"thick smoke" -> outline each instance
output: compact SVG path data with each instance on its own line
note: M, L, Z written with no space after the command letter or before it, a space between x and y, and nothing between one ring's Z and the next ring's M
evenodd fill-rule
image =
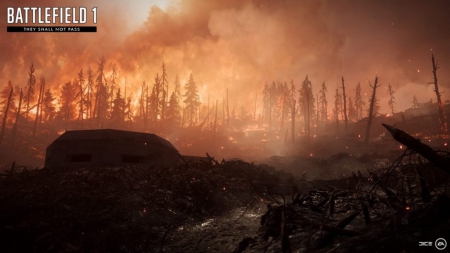
M104 55L107 60L107 69L110 70L113 62L118 63L120 84L136 96L143 81L151 85L156 74L161 72L161 63L166 64L171 86L177 74L183 85L192 71L198 84L202 101L206 103L208 98L221 100L226 89L230 89L231 106L251 105L250 96L262 91L265 82L283 82L293 80L298 86L308 74L316 93L323 80L328 84L330 102L342 74L346 78L348 93L352 97L354 87L360 81L365 92L369 92L367 78L372 81L377 73L383 86L391 83L397 92L396 97L399 110L408 108L413 95L405 86L414 85L419 99L431 89L426 83L431 80L430 48L433 49L443 68L449 68L450 64L444 61L449 55L442 38L446 36L441 7L438 3L429 4L413 2L407 3L384 1L331 1L263 0L246 1L236 0L181 0L172 3L164 10L154 5L149 11L147 20L139 26L129 27L131 14L127 11L140 8L138 2L131 2L126 6L108 7L108 2L70 1L64 5L92 7L96 5L99 9L98 34L52 34L48 33L10 34L3 32L0 44L2 52L0 59L0 89L10 80L24 88L29 64L33 61L37 71L37 77L44 76L55 90L63 83L75 78L78 71L82 68L86 71L89 66L96 69L99 56ZM6 6L59 6L57 1L43 1L1 2L2 16L0 20L2 27L6 27ZM382 110L387 111L386 91L380 90ZM441 84L446 85L449 78L441 71ZM422 9L421 17L413 12L417 9Z

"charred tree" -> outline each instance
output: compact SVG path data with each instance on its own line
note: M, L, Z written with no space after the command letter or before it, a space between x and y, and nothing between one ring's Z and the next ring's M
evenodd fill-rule
M192 73L191 72L190 77L188 82L186 85L186 92L184 96L186 97L184 101L183 101L186 105L186 112L189 122L189 126L193 126L199 106L200 105L197 87ZM227 100L227 125L228 123L229 118L228 109L228 99ZM227 93L227 98L228 98L228 94Z
M58 112L58 119L62 121L65 121L66 127L66 131L68 126L70 119L74 118L76 114L76 111L74 103L77 91L77 86L71 82L67 82L62 86L60 92L61 90L60 102L62 106Z
M316 109L317 107L316 114L316 129L318 132L319 124L319 100L317 92L316 95Z
M353 120L353 121L357 119L357 115L354 105L352 98L353 97L349 97L348 112L348 116L349 120Z
M30 69L28 75L28 80L26 88L26 94L23 99L24 99L26 108L25 114L26 116L26 120L28 120L30 107L30 103L33 101L34 97L35 89L36 79L34 75L35 69L33 63L31 63Z
M280 132L284 131L283 130L285 118L285 114L286 102L286 97L287 95L285 91L284 96L283 103L282 112L281 119Z
M442 156L437 153L430 147L419 140L413 137L405 132L401 130L386 124L382 124L391 134L395 140L401 143L411 149L415 151L422 156L438 167L439 167L445 171L450 174L450 160L444 156Z
M41 112L43 92L44 92L45 80L43 77L41 77L40 82L41 83L40 86L38 98L36 111L35 120L33 128L33 136L36 136L36 133L38 125Z
M114 91L116 87L117 74L117 70L116 63L113 63L112 72L110 78L109 95L110 102L109 107L110 114L112 113L114 100L115 99L114 95ZM110 116L111 118L111 115Z
M97 71L98 75L96 81L97 83L96 98L94 110L94 118L95 116L97 122L97 126L101 125L102 122L106 119L108 107L108 94L107 89L106 80L104 77L104 68L106 61L106 60L103 56L99 58L98 68Z
M334 118L336 122L336 133L338 136L339 132L339 113L341 109L340 110L341 104L341 96L339 92L339 90L337 87L335 94L335 99L333 113Z
M432 69L433 77L433 82L428 83L430 84L434 84L434 92L436 93L438 106L439 119L441 128L441 131L446 132L447 132L447 126L444 111L444 105L442 101L441 96L442 93L439 92L438 80L437 75L437 70L440 67L436 64L435 59L433 53L432 55L432 63L433 71Z
M15 140L16 140L18 124L20 117L22 103L23 95L22 89L20 89L19 104L18 109L17 107L17 112L16 117L12 130L11 139L12 137L11 145L14 149L15 145Z
M293 80L291 80L291 84L289 102L290 111L291 121L291 139L293 143L295 139L295 123L296 105L296 100L295 96L296 90Z
M11 87L10 91L5 107L3 118L3 120L0 135L0 147L1 147L3 140L5 132L6 123L8 114L11 101L14 89L12 88Z
M291 110L291 131L292 139L291 137L293 144L295 140L295 119L296 105L296 101L294 98Z
M53 104L54 99L55 101L55 97L53 97L53 95L50 91L50 89L46 89L48 90L44 93L42 104L42 109L45 114L44 121L48 121L52 119L55 113L55 108ZM43 114L42 112L41 115Z
M395 101L394 93L395 93L392 89L392 87L390 83L389 82L388 89L388 97L389 95L388 105L391 111L392 115L394 115L394 106L395 102L394 99Z
M362 119L363 115L363 110L365 106L365 103L362 98L361 93L361 87L359 82L356 88L355 99L355 108L357 117L357 121L358 120Z
M345 135L348 135L348 124L347 107L345 88L345 85L343 75L342 77L342 81L343 99L343 110L345 126Z
M378 83L378 78L376 75L375 80L373 87L369 81L369 85L372 89L372 95L371 97L369 110L368 121L366 128L364 140L364 144L368 144L369 143L370 135L370 131L373 119L375 115L374 112L376 105L377 98L376 97L376 89L381 85L379 84Z
M319 93L320 93L319 99L320 101L320 112L321 124L323 125L327 123L327 119L328 115L327 108L328 104L326 96L327 90L327 86L326 88L325 82L323 82Z
M160 100L161 114L161 121L164 121L166 118L166 112L167 102L169 102L168 89L168 80L167 75L166 68L164 63L162 63L162 67L161 84L161 91L162 95Z
M179 100L178 95L178 91L176 90L180 88L176 85L175 89L172 93L170 97L169 104L166 114L167 126L171 128L177 127L179 126L181 121Z
M78 101L78 123L81 123L81 129L83 129L84 125L84 111L85 113L84 107L86 103L84 96L84 82L83 71L82 68L78 74L78 92L76 96L79 100Z
M40 95L40 100L39 98L40 103L39 110L39 115L37 123L38 125L41 124L42 124L43 110L43 103L45 92L45 80L42 76L41 80L42 84Z
M11 100L10 102L9 100L9 108L7 122L9 117L10 122L12 117L13 119L17 108L14 102L15 100L14 98L19 95L19 93L18 95L20 89L17 85L13 86L12 82L8 81L7 85L0 91L0 97L3 101L0 101L0 105L2 105L2 108L6 108L9 98L9 94L12 88L13 94Z
M114 126L119 127L123 127L125 119L125 111L126 103L125 99L121 96L121 92L119 87L116 93L116 95L113 101L113 105L111 113L111 122Z
M88 70L88 77L86 89L87 89L86 100L87 112L89 120L89 128L93 127L92 126L92 119L93 117L92 112L93 86L94 85L93 78L93 71L90 66Z
M307 143L309 143L310 135L310 131L311 115L314 115L314 97L312 91L312 85L310 81L307 75L305 79L302 83L302 88L298 91L300 92L299 103L303 112L303 113L305 124L306 139Z

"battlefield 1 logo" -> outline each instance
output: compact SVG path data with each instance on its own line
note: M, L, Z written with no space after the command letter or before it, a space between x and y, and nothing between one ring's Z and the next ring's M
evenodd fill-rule
M17 7L19 8L7 7L7 24L12 26L7 26L7 32L97 32L97 26L75 26L78 24L86 24L88 23L97 24L97 7L92 7L90 15L86 7L42 7ZM42 26L45 24L57 24L63 26ZM41 26L21 26L29 24L40 24Z
M445 239L443 238L438 238L435 242L434 244L437 250L443 250L447 247L447 243ZM428 241L422 241L424 242L419 242L419 246L433 246L433 242Z

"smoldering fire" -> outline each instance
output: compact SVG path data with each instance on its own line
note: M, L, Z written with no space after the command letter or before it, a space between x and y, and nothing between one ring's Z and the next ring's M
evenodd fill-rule
M83 24L87 23L88 15L86 7L19 7L15 8L11 7L7 7L7 24L30 24L28 23L37 24L35 23L43 24L55 24L59 19L59 24ZM91 9L93 17L93 23L96 24L97 20L97 8L95 7Z

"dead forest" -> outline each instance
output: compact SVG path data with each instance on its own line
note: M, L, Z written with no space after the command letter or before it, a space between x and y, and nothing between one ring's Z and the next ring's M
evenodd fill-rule
M411 108L401 112L396 111L395 92L390 83L381 76L371 77L367 84L359 83L355 90L347 89L345 76L341 77L336 87L310 78L306 74L304 80L268 81L242 105L229 96L229 86L220 94L200 94L193 72L183 84L180 77L169 72L163 63L154 78L138 85L119 83L116 63L108 63L106 58L100 57L95 68L80 69L71 81L63 81L57 90L42 77L35 77L35 66L31 62L27 75L27 84L23 87L10 81L1 92L0 179L0 252L331 252L422 252L418 242L434 242L439 238L450 238L450 164L449 141L450 105L443 97L438 84L438 67L433 54L430 62L435 95L430 102L420 101L412 93ZM126 166L97 166L60 169L49 169L42 166L46 147L65 131L109 128L156 134L170 141L186 159L174 166L145 168L134 164ZM380 114L379 95L388 96L389 114ZM313 93L313 85L317 85L319 93Z

